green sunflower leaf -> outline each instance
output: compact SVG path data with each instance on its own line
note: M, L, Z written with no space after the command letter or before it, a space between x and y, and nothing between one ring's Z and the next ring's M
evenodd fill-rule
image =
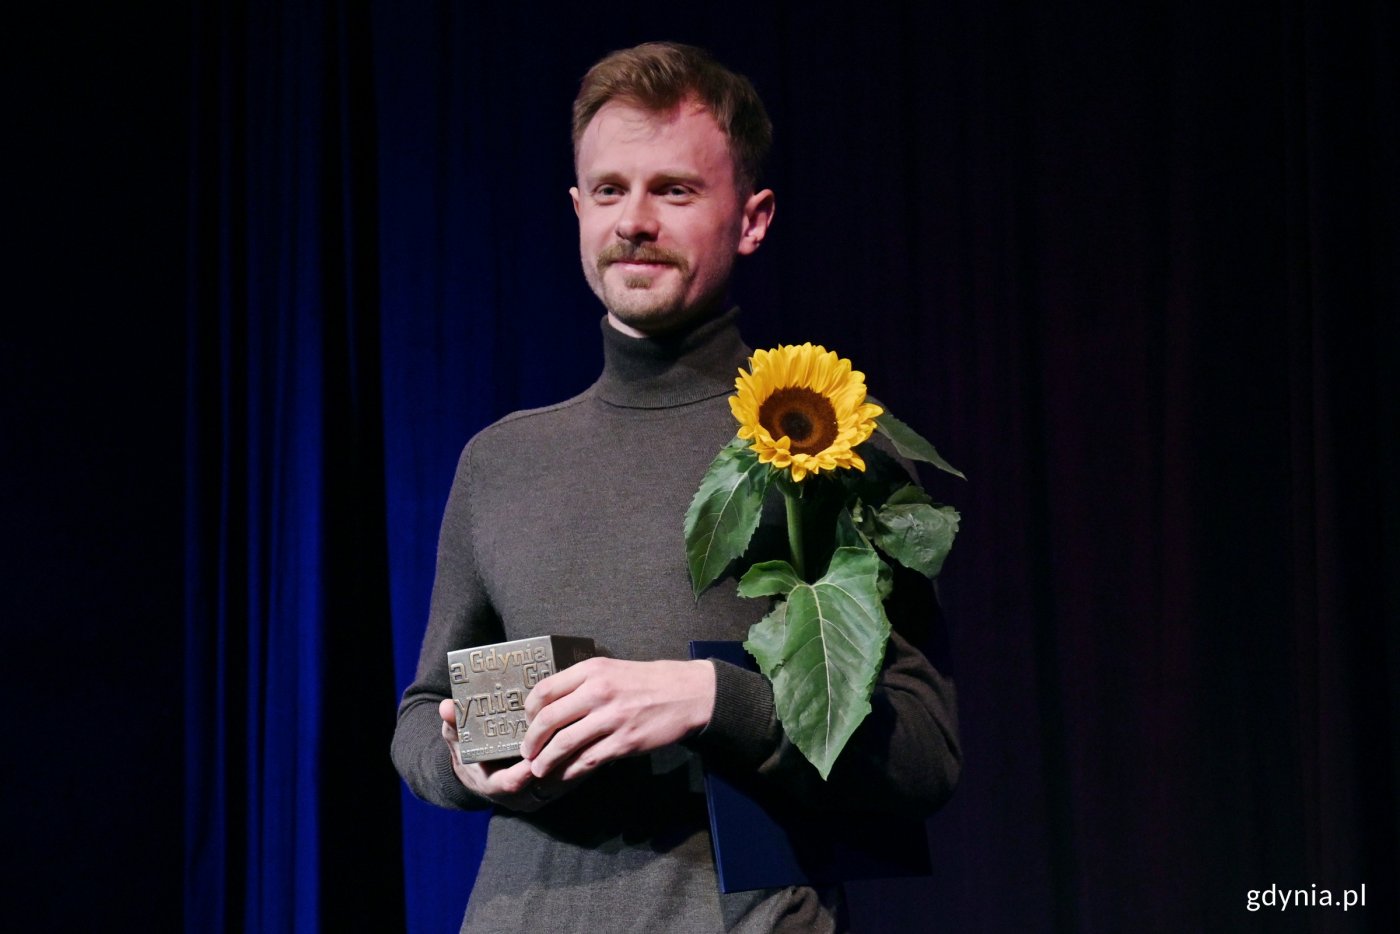
M932 504L932 498L921 488L913 484L907 484L897 490L886 500L884 505L889 506L912 504Z
M912 460L925 462L965 480L965 475L942 458L932 444L887 410L876 419L876 430L891 441L900 455Z
M770 467L759 462L757 454L741 439L736 438L721 450L707 470L685 516L685 539L688 565L696 598L721 575L731 562L745 551L758 525L764 498L774 473Z
M894 572L889 564L882 560L879 563L877 583L877 592L882 603L888 599L894 588Z
M773 685L776 710L786 734L825 779L847 741L870 710L870 699L891 629L879 596L879 557L869 548L841 547L833 555L826 574L813 584L806 584L775 566L786 562L768 562L746 573L747 590L756 593L780 593L789 586L781 618L782 649L775 651L777 610L752 628L746 646Z
M761 670L773 669L781 664L785 633L786 602L779 601L768 615L750 628L744 648L759 662Z
M792 589L804 583L789 562L782 560L772 560L754 564L741 578L739 584L739 595L749 598L776 595L787 595Z
M838 514L835 532L835 544L837 548L844 547L867 548L871 547L869 539L860 528L863 518L870 511L857 499L851 508L844 509Z
M870 528L867 532L877 547L902 564L932 579L940 573L944 561L951 548L958 529L960 517L957 511L949 506L936 506L925 503L906 503L885 504L869 522Z

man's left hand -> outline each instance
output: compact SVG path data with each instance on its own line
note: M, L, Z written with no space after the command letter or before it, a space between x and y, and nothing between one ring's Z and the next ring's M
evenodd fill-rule
M547 677L532 688L524 705L530 724L519 751L537 778L554 775L568 781L589 773L608 761L638 755L676 742L702 729L710 721L715 701L715 676L713 664L707 661L631 661L593 657Z

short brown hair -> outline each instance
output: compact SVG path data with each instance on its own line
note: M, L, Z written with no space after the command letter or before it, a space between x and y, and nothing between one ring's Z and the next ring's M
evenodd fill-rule
M652 42L610 53L586 72L573 106L573 146L576 160L580 141L590 121L605 104L614 99L656 112L669 111L683 100L692 96L705 106L728 139L730 152L735 165L736 185L741 191L753 191L772 140L772 123L750 80L718 64L705 50L692 46L668 42Z

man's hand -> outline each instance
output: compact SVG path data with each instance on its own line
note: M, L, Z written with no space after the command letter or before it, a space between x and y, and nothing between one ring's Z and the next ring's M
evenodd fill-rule
M532 773L529 761L500 761L463 764L459 756L455 706L450 698L440 702L439 711L443 721L441 732L450 752L454 771L459 781L470 791L504 808L522 812L536 811L551 800L569 790L576 782L556 780L541 781Z
M535 778L573 782L612 760L638 755L676 742L702 729L709 722L715 704L715 672L709 661L627 661L600 657L586 660L543 679L529 693L524 707L530 723L520 751Z

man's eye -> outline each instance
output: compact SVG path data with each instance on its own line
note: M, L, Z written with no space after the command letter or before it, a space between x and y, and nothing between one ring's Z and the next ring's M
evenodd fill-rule
M600 185L595 190L595 197L601 199L615 199L621 196L622 193L620 187L613 185Z
M689 197L691 193L689 189L683 186L678 185L670 186L666 189L666 195L671 198L684 198Z

